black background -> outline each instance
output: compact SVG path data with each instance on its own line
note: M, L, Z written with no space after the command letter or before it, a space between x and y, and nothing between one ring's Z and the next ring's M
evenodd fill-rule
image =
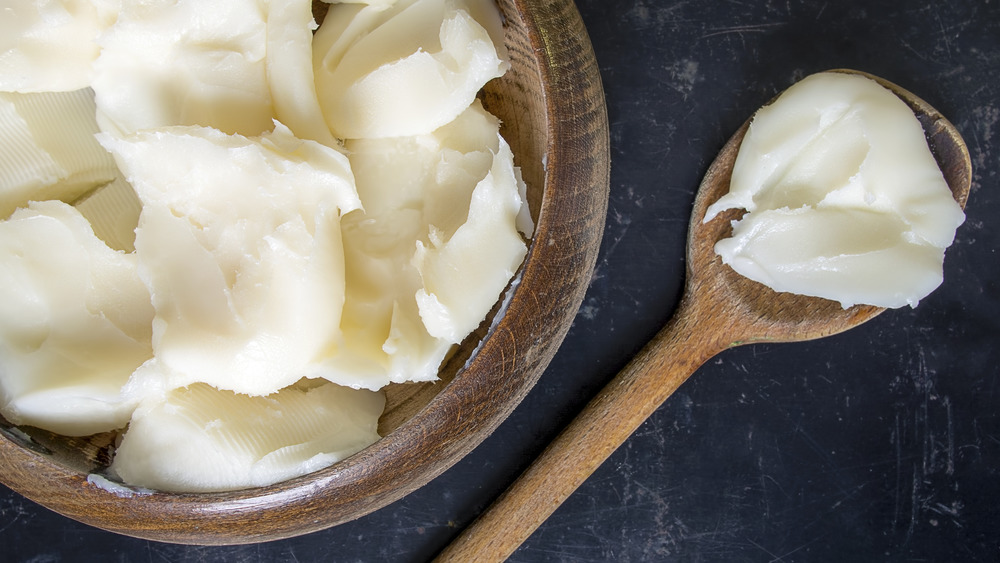
M362 519L308 536L258 545L226 547L177 546L122 537L69 521L0 486L0 559L15 561L425 561L445 545L517 475L540 449L671 315L679 297L689 208L702 174L727 138L755 109L796 80L812 72L843 66L883 76L924 98L952 120L968 142L975 172L966 220L945 260L945 284L915 308L890 311L848 333L809 343L752 346L731 350L708 362L513 555L514 561L1000 561L1000 421L995 408L1000 392L1000 302L998 142L1000 138L1000 5L993 1L908 2L840 1L682 2L583 0L577 2L594 44L607 96L612 148L611 195L603 245L591 287L565 343L535 389L491 438L445 474L406 498Z

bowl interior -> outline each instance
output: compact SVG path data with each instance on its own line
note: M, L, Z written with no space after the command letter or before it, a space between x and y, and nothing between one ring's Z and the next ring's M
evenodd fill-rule
M321 471L267 487L212 494L169 494L96 484L92 476L109 464L115 433L73 439L34 428L14 427L0 417L0 482L48 508L97 527L129 535L163 541L206 544L245 543L294 536L349 521L396 500L443 472L492 432L533 386L563 339L588 286L603 229L608 195L608 135L603 93L596 64L585 29L571 0L541 3L524 0L500 1L512 69L503 77L488 84L481 96L484 106L502 120L501 131L513 151L528 188L528 197L536 227L524 265L488 318L454 352L442 368L439 382L389 385L386 408L378 426L383 439L350 458ZM317 21L322 17L326 4L317 1Z

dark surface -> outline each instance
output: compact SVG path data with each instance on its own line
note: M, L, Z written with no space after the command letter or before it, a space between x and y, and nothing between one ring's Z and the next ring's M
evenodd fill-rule
M921 96L953 121L968 142L975 174L965 222L945 260L945 284L915 308L890 311L846 334L808 343L751 346L727 351L704 366L512 557L515 561L1000 561L1000 420L994 407L1000 394L1000 259L1000 192L1000 4L996 2L680 2L579 0L597 54L607 94L612 146L611 202L602 251L590 291L562 348L534 391L489 440L438 479L399 502L360 520L312 535L261 545L213 548L169 545L117 536L67 520L0 487L0 559L14 561L427 561L514 479L540 449L670 316L679 298L689 206L702 174L730 134L759 106L804 74L844 66L880 75Z

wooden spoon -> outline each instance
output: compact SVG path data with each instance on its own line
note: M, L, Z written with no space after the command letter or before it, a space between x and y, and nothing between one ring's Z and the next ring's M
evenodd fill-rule
M845 331L878 315L885 309L871 306L857 306L844 310L838 302L775 291L735 273L714 254L714 244L731 233L730 222L743 211L733 209L703 224L706 208L728 191L733 163L750 122L745 123L727 143L708 170L695 198L688 237L685 293L673 318L561 433L507 491L439 556L438 561L503 561L697 369L710 358L731 347L756 342L787 342L814 339ZM909 105L922 124L929 145L957 202L964 208L969 192L972 172L968 150L954 126L926 102L888 81L856 71L838 70L868 76L888 88Z

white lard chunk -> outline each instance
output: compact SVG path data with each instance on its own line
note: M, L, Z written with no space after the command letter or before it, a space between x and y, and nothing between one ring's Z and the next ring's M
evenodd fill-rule
M485 0L470 0L464 3L452 0L399 0L389 8L350 4L333 5L318 32L314 44L314 69L322 109L330 129L340 138L375 138L426 134L449 122L468 107L486 82L501 75L508 68L497 8L485 9Z
M428 135L383 139L351 140L347 145L364 209L344 216L343 225L347 271L346 296L342 320L343 342L325 365L327 377L341 384L375 389L390 382L434 380L446 352L482 321L524 256L525 244L513 225L518 213L523 213L521 227L527 235L532 229L523 196L524 185L513 171L510 152L498 134L498 122L476 102L456 120ZM446 266L454 269L444 274L445 263L464 244L478 246L478 251ZM435 302L434 315L429 315L423 302Z
M312 2L308 0L269 0L267 16L267 47L266 66L268 83L273 101L275 118L286 126L299 138L312 140L333 147L337 144L323 118L316 92L312 61L312 50L313 30L317 28L312 13Z
M149 295L136 272L136 256L110 249L94 236L87 221L72 207L57 201L31 203L0 224L0 347L0 411L10 422L35 426L66 435L79 436L124 427L135 405L121 390L135 369L153 355L150 342L153 313Z
M268 46L266 1L262 0L231 0L212 2L197 0L146 0L141 2L125 2L116 23L100 38L101 53L94 64L93 87L96 93L99 123L103 131L124 135L141 130L166 126L199 125L250 136L258 135L272 128L272 106L265 58Z
M16 207L22 207L29 201L59 199L69 203L89 191L113 180L117 175L117 167L113 158L93 137L99 130L94 116L95 108L92 90L86 88L70 92L16 93L0 93L0 174L0 218L6 218Z
M349 456L378 440L377 423L384 406L383 393L350 389L324 382L317 384L298 384L267 396L251 397L217 389L199 383L144 400L136 410L112 463L111 470L131 485L163 491L194 492L231 490L268 485L320 469Z
M941 283L944 252L964 218L926 142L923 130L910 108L892 92L863 76L831 72L812 75L789 88L772 104L758 111L740 148L733 170L730 192L708 208L706 222L725 209L742 208L749 212L733 224L733 237L719 241L714 250L738 273L780 291L826 298L840 302L845 308L857 304L895 307L914 306Z
M90 86L92 66L100 51L96 41L101 32L113 23L117 14L117 3L111 0L5 0L2 7L3 12L0 18L0 91L13 92L57 92L78 90Z
M314 142L297 139L279 123L273 133L257 138L227 135L211 128L181 127L138 133L122 140L102 135L101 140L115 155L143 204L135 241L140 276L149 288L156 311L153 342L156 359L167 368L157 372L169 378L166 387L177 387L198 381L249 395L264 395L296 382L311 363L322 357L337 336L344 295L344 269L339 214L360 207L348 161L343 154Z
M466 221L453 232L438 229L436 225L431 225L427 241L418 240L414 261L423 283L416 296L421 317L426 328L431 335L457 344L478 326L526 256L526 245L516 227L526 208L525 189L518 170L513 165L513 156L507 143L499 135L500 145L489 173L475 187L472 193Z
M58 197L75 202L25 203L0 230L0 413L15 424L32 424L70 436L127 427L111 469L132 486L179 492L219 491L266 485L323 468L374 443L385 399L378 389L390 382L434 380L444 356L485 318L525 255L525 239L533 229L522 180L494 119L474 99L481 86L508 68L500 15L493 0L353 0L335 5L313 42L310 3L303 0L114 0L11 2L35 20L0 20L0 73L27 67L46 90L61 76L95 91L75 118L88 120L87 141L106 170L82 192L54 195L41 189L19 199ZM43 131L61 143L67 124L54 122ZM56 155L38 162L77 174ZM43 136L18 122L1 130L23 130L36 141ZM334 134L348 138L349 161ZM52 172L63 189L74 181ZM27 146L17 137L10 155ZM40 17L52 28L32 28ZM99 147L89 137L100 126Z

